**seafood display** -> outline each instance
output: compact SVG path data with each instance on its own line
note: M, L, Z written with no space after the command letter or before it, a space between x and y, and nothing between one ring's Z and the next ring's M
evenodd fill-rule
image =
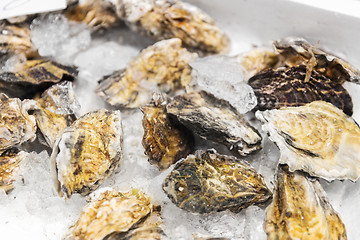
M144 134L142 144L145 150L145 153L148 157L150 163L156 165L161 170L167 169L168 167L182 158L186 157L192 150L194 143L194 141L192 133L182 125L169 117L166 111L166 107L167 101L164 96L159 93L155 93L151 104L143 106L141 109L144 115L143 122Z
M163 189L174 204L183 209L192 212L203 213L209 213L227 210L238 212L242 209L254 204L262 203L266 201L271 197L271 193L264 182L263 177L256 172L252 167L239 159L229 156L217 154L214 150L209 150L205 151L199 150L194 155L190 155L182 161L177 163L175 167L163 182Z
M241 155L245 156L261 149L261 142L262 138L259 134L245 119L238 111L225 100L219 99L204 91L197 92L192 92L176 96L166 107L168 113L174 116L183 124L201 137L227 146L230 150L234 150Z
M279 149L281 154L280 163L287 164L292 172L296 170L302 170L313 176L321 177L329 181L336 179L349 179L355 182L360 176L360 129L358 124L350 117L346 115L339 109L329 103L321 101L315 101L304 106L283 108L279 110L267 110L263 112L256 112L256 117L264 123L262 127L264 131L268 132L271 140L275 142Z
M305 81L307 69L304 65L296 67L264 70L249 79L249 85L253 88L258 101L257 109L264 110L285 107L292 107L301 106L311 102L320 100L328 102L341 109L348 115L351 116L353 112L353 106L351 97L345 88L339 83L330 79L324 75L312 70L309 80Z
M103 78L99 81L99 85L96 92L100 96L108 103L115 106L121 106L129 108L136 108L148 103L155 86L159 86L161 90L166 92L177 89L181 87L186 87L191 81L191 69L188 63L198 55L191 53L181 46L181 39L173 39L165 40L158 42L142 51L136 58L129 62L126 68Z
M280 166L278 170L275 189L272 204L266 209L266 218L264 228L268 236L267 240L284 239L334 239L343 240L347 239L346 229L338 214L333 209L325 193L320 184L317 180L308 180L305 174L297 171L290 173L284 166Z
M104 179L106 178L120 165L122 157L122 151L123 135L120 111L110 111L102 109L97 111L88 113L78 119L71 125L63 130L62 135L56 140L51 157L52 170L54 175L55 186L60 196L64 196L69 199L73 193L78 193L86 195L95 190Z

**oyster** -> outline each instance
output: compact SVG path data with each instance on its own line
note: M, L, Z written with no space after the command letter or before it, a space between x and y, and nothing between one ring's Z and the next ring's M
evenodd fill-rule
M264 123L262 127L264 131L268 132L271 140L275 142L279 148L281 154L280 163L288 164L290 171L302 170L313 176L321 177L329 181L336 179L349 179L355 181L360 177L360 128L352 118L347 116L339 109L329 103L321 101L315 101L304 106L283 108L279 110L269 110L262 112L256 112L256 117Z
M71 82L65 81L54 85L45 91L37 101L38 105L38 109L34 110L34 115L36 118L37 125L45 139L48 145L51 147L53 146L59 134L64 129L72 124L76 119L74 113L80 109L80 106L77 100L73 91Z
M336 56L326 52L322 50L317 47L313 46L304 39L300 38L292 38L288 37L274 42L274 45L276 49L280 54L281 59L283 63L289 66L301 65L307 65L309 70L315 70L326 75L326 76L335 81L342 83L345 81L349 81L359 83L360 79L360 71L353 66L349 63L342 59Z
M20 162L28 156L28 153L27 153L16 148L11 148L0 154L0 190L9 191L13 189L13 183L17 174L19 170L19 166Z
M103 109L86 114L78 119L71 125L63 130L62 134L55 143L51 157L52 169L55 179L55 187L60 196L64 196L69 199L73 193L78 193L85 195L96 189L102 181L110 175L120 164L122 157L122 147L123 137L120 111L108 111Z
M231 150L236 150L239 154L244 156L261 149L261 141L262 139L258 132L246 121L240 113L225 100L219 99L204 91L197 92L192 92L177 96L171 101L169 103L166 107L168 114L175 116L180 122L203 138L223 144Z
M77 71L72 67L68 67L51 61L45 60L29 60L22 65L14 72L6 72L0 73L0 91L4 92L11 96L22 97L26 97L30 96L38 91L41 91L49 87L54 84L64 80L68 80L72 81L77 75Z
M19 145L27 141L31 141L35 140L36 136L36 122L34 116L29 115L28 111L32 110L36 108L36 102L33 100L26 100L22 101L17 98L10 98L4 94L0 92L0 153L16 145Z
M149 85L153 84L158 85L164 91L174 90L181 87L186 87L191 81L191 69L188 63L193 59L197 57L197 54L190 53L186 49L182 48L180 39L171 39L158 42L151 46L141 51L139 55L129 63L126 69L118 71L111 75L105 77L99 81L99 85L96 90L97 94L103 98L107 102L112 105L117 105L132 108L137 108L148 102L154 88Z
M194 139L192 133L181 124L170 118L167 114L165 106L167 102L164 96L158 93L153 95L153 100L151 104L143 106L141 109L144 115L143 122L144 134L142 144L145 150L145 153L148 157L150 163L156 165L161 170L167 169L168 167L182 158L186 157L192 150L194 143Z
M304 105L311 102L319 100L329 102L341 109L347 114L351 116L353 112L353 106L351 97L345 88L339 83L330 79L324 75L312 70L309 80L305 81L307 69L304 65L295 67L275 69L277 70L270 69L261 72L249 79L249 85L253 88L258 101L257 109L262 110L285 107L298 106Z
M214 150L209 150L205 151L199 150L194 155L190 155L182 161L177 163L175 167L163 182L163 189L174 204L181 208L191 212L204 213L209 213L223 211L227 209L233 212L238 212L242 209L254 204L262 203L266 201L271 197L271 193L264 182L263 177L256 172L252 167L239 159L229 156L217 154Z
M306 178L303 173L297 171L293 173L288 172L285 167L279 167L277 174L277 178L272 205L267 208L266 217L264 228L269 240L288 239L286 240L297 239L307 240L316 239L332 239L343 240L347 239L345 227L339 216L332 207L323 189L318 181L311 181Z
M137 234L141 234L141 230L146 226L153 230L160 226L161 220L153 216L149 219L153 208L149 198L140 191L134 189L130 192L123 193L110 189L106 189L101 193L93 196L89 199L89 203L84 207L75 225L71 227L69 232L65 238L67 240L77 240L84 239L88 240L117 239L161 239L159 238L146 238L136 237L136 230L141 229ZM152 225L153 229L149 226ZM151 230L149 233L152 234Z
M117 7L118 16L123 20L134 30L142 33L156 40L175 38L179 38L188 47L211 53L226 53L230 45L230 41L226 34L215 24L214 20L196 6L176 0L116 0L113 1Z

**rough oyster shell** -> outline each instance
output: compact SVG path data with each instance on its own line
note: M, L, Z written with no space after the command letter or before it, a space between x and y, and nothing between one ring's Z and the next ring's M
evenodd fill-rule
M280 163L288 164L290 171L301 170L308 172L311 176L321 177L329 181L336 179L349 179L355 181L360 177L360 128L352 118L347 116L339 109L329 103L321 101L315 101L304 106L298 107L290 107L277 110L269 110L262 112L256 112L256 117L264 123L262 127L264 131L268 132L271 140L275 142L279 148L281 154Z
M144 134L142 144L145 150L145 153L148 157L150 163L157 166L161 170L166 169L179 160L187 156L192 151L194 143L194 139L192 133L181 124L174 120L170 119L165 108L167 102L164 96L158 93L153 95L153 100L151 104L143 106L141 109L144 115L143 121L142 122L144 130Z
M60 196L64 196L69 199L73 193L78 193L85 195L96 189L102 181L110 175L120 164L122 157L122 148L123 136L120 111L108 111L103 109L86 114L78 119L70 126L65 129L62 134L55 143L51 157L52 169L55 179L55 187Z
M304 39L302 38L293 38L289 37L273 42L276 49L280 54L283 63L289 66L293 66L302 64L309 66L311 71L313 69L324 74L331 79L342 83L345 81L349 81L359 83L360 77L360 71L353 66L351 64L340 58L324 51L315 46L313 46Z
M54 84L64 80L73 81L77 74L77 71L72 67L68 67L51 61L45 60L28 60L22 65L14 72L6 72L0 73L0 91L4 92L11 96L22 97L26 97L30 96L36 92L41 91L49 87Z
M58 136L62 131L64 129L72 124L76 119L74 113L80 109L80 105L76 99L73 91L71 82L65 81L54 85L45 91L37 101L38 105L38 109L34 110L34 115L36 118L37 125L45 139L48 145L51 147L53 146Z
M222 53L227 52L230 42L228 36L215 24L214 20L201 10L195 6L180 1L166 0L113 0L117 8L118 16L123 20L134 30L142 33L156 40L168 39L176 37L181 39L184 44L191 48L198 49L205 52L214 53Z
M22 101L17 98L10 98L4 94L0 92L0 153L16 145L19 145L27 141L31 141L35 140L36 136L36 122L34 116L29 115L27 112L36 108L36 102L33 100L26 100Z
M253 88L258 101L257 109L262 110L285 107L292 107L304 105L311 102L319 100L329 102L341 109L347 114L351 116L353 112L353 106L351 97L345 88L341 84L326 77L326 76L315 71L312 71L308 81L305 80L307 71L306 67L303 65L289 68L280 68L275 70L271 69L261 72L249 79L249 85Z
M129 192L123 193L110 189L104 189L105 191L91 198L89 202L83 209L75 225L71 227L69 232L65 239L68 240L77 240L84 239L88 240L117 239L137 239L134 234L134 238L126 238L120 237L120 234L129 234L128 232L135 228L136 230L136 225L140 223L140 228L146 226L145 222L141 223L150 215L152 208L149 197L145 196L142 192L135 190ZM152 225L161 225L158 221Z
M163 189L174 204L181 208L191 212L204 213L209 213L223 211L227 209L233 212L238 212L242 209L254 204L265 202L271 197L271 193L264 182L263 177L256 172L253 168L241 160L234 157L218 154L213 150L202 151L198 150L194 155L190 155L182 161L177 163L175 167L163 182Z
M158 42L151 46L141 51L139 55L129 63L125 70L121 70L100 80L98 88L96 90L97 94L110 104L132 108L136 108L148 103L151 97L152 93L155 89L149 84L158 85L164 91L174 90L182 86L184 87L191 82L191 69L188 63L193 59L197 57L197 54L190 53L186 49L181 47L181 39L170 39Z
M347 239L345 227L339 216L332 207L323 189L318 181L311 181L306 178L303 173L299 172L290 173L285 167L279 167L277 174L277 178L272 205L267 208L266 218L264 228L268 236L267 240L290 239L301 239L305 240L318 239L332 239L343 240Z
M261 149L261 141L262 139L258 132L246 121L240 113L226 101L218 98L204 91L197 92L192 92L177 96L166 106L168 114L173 115L183 124L201 137L227 146L230 150L234 149L241 155L245 156L258 150Z

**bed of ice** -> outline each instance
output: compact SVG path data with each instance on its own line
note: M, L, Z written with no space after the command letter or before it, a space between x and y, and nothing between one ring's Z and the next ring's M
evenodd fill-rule
M169 170L161 173L147 162L141 142L143 132L141 123L142 113L138 110L122 110L124 133L124 161L120 171L105 181L102 187L112 186L124 192L132 188L139 188L151 196L154 201L162 206L162 213L165 223L164 229L169 239L192 239L192 233L215 237L224 237L232 239L260 240L267 239L262 227L265 211L263 206L252 206L236 214L227 211L206 216L196 215L183 211L170 202L161 189L161 184ZM33 39L41 49L40 53L64 63L77 65L79 72L79 76L73 85L82 108L78 113L79 116L102 107L110 108L93 92L99 78L121 68L143 48L151 44L151 40L142 37L122 27L110 33L92 35L84 26L70 23L60 16L53 15L39 20L31 26L34 32ZM69 226L75 222L82 208L86 203L84 198L76 194L69 200L61 199L54 190L49 170L49 152L38 146L22 164L22 174L19 178L13 191L8 195L0 191L0 229L1 239L61 239ZM348 55L354 57L355 53L345 48L337 49L340 45L329 40L329 31L321 31L324 35L315 31L313 26L305 30L303 26L295 27L284 24L283 28L277 25L285 19L287 8L292 8L294 3L286 3L274 0L274 4L285 4L285 9L271 12L267 2L262 0L250 1L216 1L192 0L194 4L201 6L213 16L230 36L232 40L232 55L248 50L253 45L268 45L272 40L289 35L296 35L306 37L311 41L320 39L323 44L342 56ZM360 234L358 223L360 195L360 183L334 181L330 183L321 181L333 206L339 213L347 228L348 239L355 240ZM273 189L273 180L279 153L275 145L264 136L263 149L255 155L247 158L251 163L264 177L268 186ZM353 96L354 108L354 118L360 122L360 86L346 82L346 87ZM297 11L306 10L305 25L308 21L307 14L317 13L320 17L333 15L301 6L297 6ZM239 73L225 67L217 70L229 78ZM229 5L249 8L246 10L237 10L245 15L236 15L236 9ZM288 24L297 23L297 13L294 13ZM264 20L253 20L259 10ZM320 28L326 25L319 20L316 24ZM267 21L268 16L273 24L272 29L266 29L272 24ZM263 8L256 8L257 4L264 5ZM359 62L353 61L354 65L360 66ZM255 126L259 129L259 123L253 122ZM344 37L344 45L349 42ZM342 22L344 17L338 21L341 26ZM262 31L255 31L258 27ZM249 114L249 119L254 118ZM235 22L241 20L245 22Z

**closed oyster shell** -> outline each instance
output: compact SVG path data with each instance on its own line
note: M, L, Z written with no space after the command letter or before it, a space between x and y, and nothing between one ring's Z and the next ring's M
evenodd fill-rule
M284 167L279 167L277 174L277 179L272 204L267 207L266 218L264 228L268 236L267 240L274 240L285 239L289 240L296 239L308 240L317 239L332 239L343 240L347 239L346 230L344 225L337 213L333 209L323 189L318 181L309 181L304 174L298 171L291 173Z
M146 154L150 163L157 166L161 170L166 169L179 160L187 156L192 151L194 143L194 139L192 133L181 124L175 120L170 118L167 113L165 108L167 102L164 96L158 93L153 95L153 100L151 104L143 106L141 109L144 115L143 121L142 122L144 130L144 134L142 142Z
M107 102L112 105L121 106L131 108L136 108L148 103L151 97L152 93L155 89L151 85L158 85L162 90L167 91L174 90L182 87L186 87L191 81L191 69L188 63L198 56L189 52L184 48L181 47L181 39L173 39L165 40L158 42L151 46L141 51L141 53L127 65L126 69L118 71L109 76L106 76L99 81L99 85L96 90L97 94L103 98Z
M36 122L34 116L29 115L27 112L36 108L36 102L33 100L26 100L22 101L17 98L10 98L4 94L0 92L0 153L16 145L19 145L27 141L31 141L35 140L36 136Z
M51 61L45 60L28 60L22 65L14 72L6 72L0 73L0 91L4 92L11 96L21 97L22 98L31 96L35 93L43 90L49 87L54 84L64 80L68 80L73 81L77 74L77 71L72 67L68 67Z
M210 140L225 145L231 150L233 149L243 156L247 155L261 149L261 141L262 139L258 132L249 124L239 112L226 101L218 98L211 94L204 91L200 91L196 92L192 92L177 96L171 101L169 103L166 107L168 114L175 116L180 122L204 139Z
M224 53L228 51L230 41L228 37L215 23L213 19L197 7L190 4L175 0L113 0L117 8L118 17L123 20L134 30L144 34L156 40L174 38L180 38L185 45L191 48L211 53Z
M97 188L101 182L109 176L120 164L122 157L122 151L123 135L120 111L109 111L103 109L86 114L78 119L71 125L63 130L62 134L55 143L51 157L52 166L52 170L54 174L55 187L60 196L64 196L69 199L73 193L88 194Z
M262 110L285 107L292 107L301 106L311 102L320 100L328 102L343 110L347 115L351 116L353 112L353 106L351 97L345 88L339 83L330 79L324 75L312 70L309 80L305 80L307 71L306 67L303 65L289 68L271 69L261 72L249 79L249 85L253 88L258 101L257 109Z
M315 101L304 106L283 108L279 110L269 110L262 112L256 112L256 117L264 123L262 127L264 131L268 132L271 140L275 142L279 148L281 155L280 162L289 165L289 171L302 170L313 176L321 177L329 181L336 179L349 179L355 181L360 177L360 128L352 118L347 116L339 109L329 103L321 101Z
M262 176L257 173L254 169L243 161L234 157L218 154L213 150L202 151L198 150L194 155L190 155L182 161L177 163L175 167L163 182L163 189L174 204L183 209L191 212L204 213L209 213L223 211L227 209L233 212L238 212L242 209L254 204L262 203L268 200L271 196L271 192L267 187Z

